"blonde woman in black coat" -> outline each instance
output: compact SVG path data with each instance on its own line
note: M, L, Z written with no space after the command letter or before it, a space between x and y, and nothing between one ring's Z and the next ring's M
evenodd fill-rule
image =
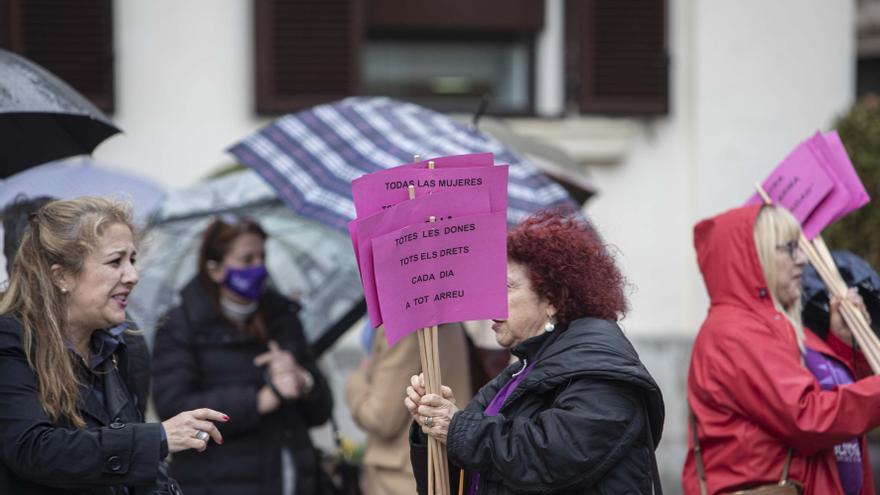
M37 495L86 494L172 494L178 492L163 470L162 459L169 453L206 450L211 439L220 444L224 440L213 421L225 423L226 415L209 409L181 412L162 423L144 423L132 394L132 378L127 372L128 353L122 337L128 296L137 283L136 244L128 206L98 197L48 203L30 218L11 272L10 283L0 299L0 493Z

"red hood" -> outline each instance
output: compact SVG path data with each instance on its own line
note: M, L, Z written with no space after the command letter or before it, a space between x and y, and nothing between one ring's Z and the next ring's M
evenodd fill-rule
M733 209L700 222L694 227L694 243L699 265L710 299L711 305L730 304L751 309L766 308L769 302L771 310L772 305L754 241L754 225L761 207L757 205Z
M801 361L792 325L774 307L768 294L754 241L753 229L760 205L734 209L701 222L694 228L694 241L700 267L711 301L709 312L694 343L688 377L688 402L697 420L705 472L710 494L728 493L752 483L773 483L778 477L789 446L795 449L789 476L806 485L805 495L842 494L834 451L836 445L854 437L860 437L864 482L861 495L873 494L873 483L863 433L880 425L880 376L871 376L832 390L823 390ZM689 448L682 478L685 495L699 495L692 435L689 431ZM846 364L853 357L836 354L829 345L807 332L807 345Z

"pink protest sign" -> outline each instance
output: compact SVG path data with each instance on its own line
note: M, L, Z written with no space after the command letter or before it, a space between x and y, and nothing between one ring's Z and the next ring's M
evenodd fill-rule
M834 186L830 192L811 213L806 221L802 223L804 232L808 239L812 239L836 219L846 214L851 201L850 193L845 184L839 175L839 166L823 136L818 132L804 143L819 161L828 176L833 182Z
M417 162L402 165L399 167L414 168L428 168L428 161L433 161L435 168L457 168L480 167L489 167L493 166L493 154L488 152L486 153L479 153L431 158ZM377 172L382 173L383 171Z
M831 222L836 220L868 203L870 198L858 176L842 142L836 130L823 134L824 149L829 163L832 168L832 174L845 188L849 194L850 201L846 208L836 217Z
M376 288L373 260L373 247L371 240L378 236L390 233L409 225L424 223L433 215L438 226L462 216L486 213L490 213L489 195L486 187L470 189L466 195L459 192L443 192L403 202L368 217L350 222L349 229L355 249L371 325L375 328L384 322Z
M774 170L763 186L773 200L789 209L801 223L806 237L811 240L830 224L867 203L870 199L853 167L836 131L823 134L818 132L802 143ZM755 194L746 204L761 203L760 199Z
M808 147L802 144L789 154L773 171L768 178L763 181L762 186L774 202L789 209L804 227L805 234L809 237L815 236L819 231L808 233L806 221L809 216L834 187L834 183L818 160ZM754 194L745 204L762 204L762 200L758 194Z
M373 239L373 254L376 271L376 283L389 345L393 345L402 338L418 329L444 323L483 319L507 319L506 260L506 217L504 212L494 212L489 214L465 216L443 221L413 225Z
M358 218L365 217L395 204L408 200L408 185L412 184L418 197L442 191L461 190L483 186L488 187L491 211L507 212L507 191L508 165L500 165L488 167L426 169L400 167L360 177L352 182L352 193Z

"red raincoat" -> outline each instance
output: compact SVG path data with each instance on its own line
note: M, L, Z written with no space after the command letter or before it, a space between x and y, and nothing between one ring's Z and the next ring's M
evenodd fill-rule
M776 310L768 293L753 238L753 228L760 206L735 209L697 224L694 235L698 260L711 302L709 313L695 341L688 376L688 400L697 418L699 437L710 494L724 493L757 484L774 483L779 480L788 447L795 449L789 478L804 484L806 495L828 495L842 493L833 447L880 425L880 376L870 376L825 392L801 361L794 330L784 315ZM850 365L853 356L842 355L848 348L838 341L828 344L806 330L808 347ZM690 426L689 448L682 476L685 495L700 495ZM864 436L860 439L864 479L861 495L874 494Z

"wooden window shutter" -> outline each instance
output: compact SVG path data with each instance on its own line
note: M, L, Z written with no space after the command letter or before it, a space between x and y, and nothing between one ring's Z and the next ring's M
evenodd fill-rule
M569 98L577 103L582 113L635 114L662 114L668 112L668 77L669 61L666 42L666 0L568 0L566 10L566 34Z
M366 23L371 30L414 31L468 32L491 33L497 32L506 33L532 33L544 28L544 0L367 0Z
M362 0L255 0L257 79L257 109L259 113L277 114L290 112L356 94L359 82L359 56L362 28Z
M69 84L105 112L112 112L114 105L114 69L112 0L1 0L0 8L3 12L0 28L8 32L0 39L3 46L41 65Z

